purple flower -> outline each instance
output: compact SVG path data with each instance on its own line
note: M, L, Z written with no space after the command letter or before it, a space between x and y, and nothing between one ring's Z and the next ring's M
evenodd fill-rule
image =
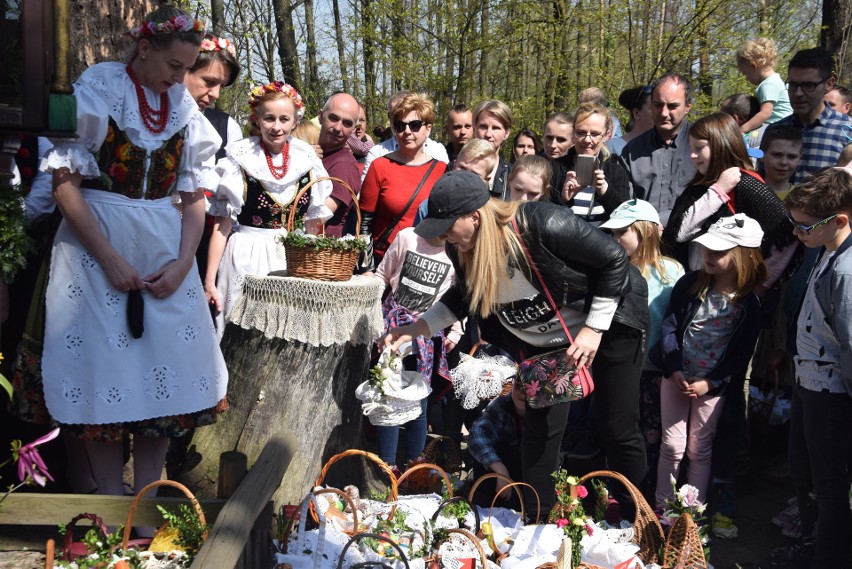
M29 475L38 484L43 487L46 483L46 479L54 480L49 473L45 464L38 452L36 447L44 443L51 441L57 437L60 429L56 428L46 435L37 439L29 444L21 446L17 452L17 460L19 480L23 482Z

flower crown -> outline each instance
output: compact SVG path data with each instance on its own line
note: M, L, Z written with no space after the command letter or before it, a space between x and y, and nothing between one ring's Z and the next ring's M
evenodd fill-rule
M205 24L186 15L179 15L171 18L163 22L146 22L139 26L132 28L129 32L130 37L137 41L143 38L161 34L165 34L175 32L195 32L204 33L205 29Z
M236 57L236 51L233 42L226 38L222 38L212 37L213 38L201 40L200 52L227 51L232 57Z
M254 87L251 91L248 104L252 112L250 120L254 122L254 109L260 103L261 99L266 93L277 92L283 93L293 101L296 110L297 118L301 120L304 115L304 104L301 97L294 87L287 83L277 80L267 84Z

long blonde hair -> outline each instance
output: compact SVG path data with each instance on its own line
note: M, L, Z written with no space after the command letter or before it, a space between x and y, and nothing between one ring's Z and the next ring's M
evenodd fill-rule
M767 270L760 248L736 246L731 251L735 268L737 272L737 281L733 301L737 302L755 290L755 288L766 280ZM713 276L709 274L702 268L691 291L696 297L703 301L707 292L713 285Z
M664 283L670 283L673 276L668 274L663 259L676 263L674 259L662 255L660 251L661 240L659 233L659 227L655 222L644 220L638 220L632 223L633 230L638 234L638 245L631 259L631 263L639 269L643 276L648 276L650 267L654 267L660 276L660 280Z
M499 291L510 281L509 270L510 264L517 267L524 266L523 255L518 237L511 226L511 222L522 202L508 202L492 197L478 211L480 222L476 244L470 251L458 253L460 264L466 275L466 283L471 312L483 318L491 315L498 305Z

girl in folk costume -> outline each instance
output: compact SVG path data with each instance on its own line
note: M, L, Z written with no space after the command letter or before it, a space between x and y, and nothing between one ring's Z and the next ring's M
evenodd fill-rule
M137 489L160 477L170 435L177 436L189 428L210 423L224 406L227 372L205 304L204 294L194 259L204 219L204 189L215 188L214 155L221 141L183 84L186 71L197 59L204 25L174 7L162 5L129 33L134 42L126 63L100 63L86 70L75 84L78 118L77 141L58 140L43 160L42 169L53 174L53 194L64 218L54 242L46 300L46 323L42 369L46 407L54 420L83 439L99 494L122 494L122 438L133 434L135 482ZM174 192L181 192L182 216L171 202Z
M332 187L328 179L313 185L297 204L293 203L298 190L314 178L328 175L316 153L310 145L290 135L304 113L304 105L298 92L289 84L275 81L252 90L249 102L252 131L255 135L227 146L227 158L219 162L222 174L216 201L211 207L211 213L218 216L227 211L239 224L239 229L230 237L220 262L211 255L209 264L219 263L217 289L223 301L223 312L218 318L224 322L223 318L239 296L245 275L263 275L286 268L284 247L275 240L285 229L290 207L298 207L298 217L304 218L306 232L319 233L332 211L325 205L330 198ZM224 326L219 326L220 335Z

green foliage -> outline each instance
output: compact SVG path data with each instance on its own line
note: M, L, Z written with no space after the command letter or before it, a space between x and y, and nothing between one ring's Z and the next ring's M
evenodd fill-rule
M18 271L26 266L26 256L33 248L32 241L25 232L25 222L23 196L20 186L0 185L0 280L9 283L13 281Z
M180 504L176 512L170 511L163 507L158 505L157 508L171 527L175 528L179 531L178 542L185 550L187 554L186 564L189 565L202 546L204 541L204 533L209 530L208 526L202 524L200 518L194 508L186 504Z
M367 249L368 243L365 239L346 236L340 238L321 235L313 235L304 233L300 231L290 231L286 235L279 237L279 241L283 244L299 247L304 247L319 250L328 249L342 251L363 251Z

